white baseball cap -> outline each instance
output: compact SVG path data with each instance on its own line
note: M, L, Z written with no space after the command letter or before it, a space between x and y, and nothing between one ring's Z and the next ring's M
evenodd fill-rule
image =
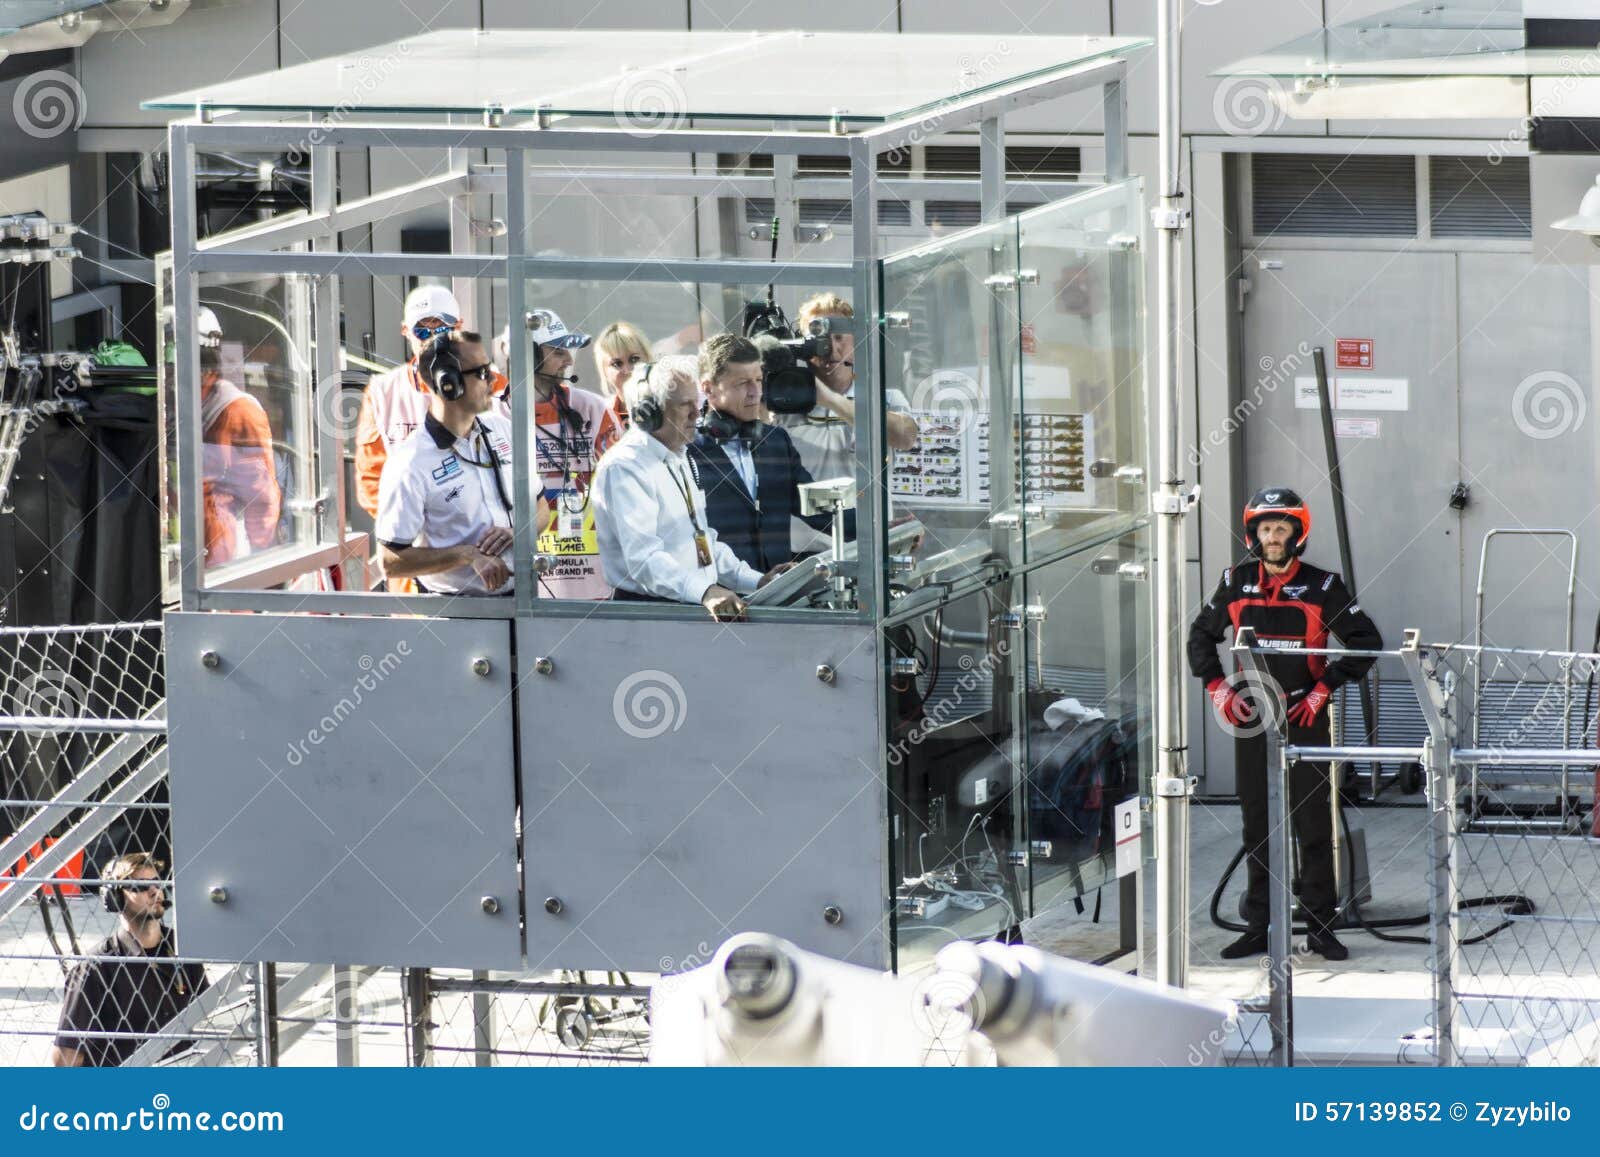
M408 330L423 318L437 317L453 327L460 323L462 311L458 301L449 289L440 285L420 285L406 297L403 309L403 325Z
M527 324L532 342L537 345L549 345L557 348L580 349L588 346L592 340L589 335L576 331L569 331L557 314L550 310L536 309L527 313Z
M197 311L196 326L200 347L215 348L220 346L223 334L222 328L216 314L208 307L201 306Z

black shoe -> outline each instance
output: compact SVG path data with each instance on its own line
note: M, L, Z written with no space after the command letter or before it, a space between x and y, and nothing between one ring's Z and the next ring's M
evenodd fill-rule
M1330 931L1308 933L1306 945L1308 951L1320 955L1329 961L1342 961L1348 959L1349 951Z
M1231 960L1266 954L1268 947L1268 939L1266 931L1248 931L1223 948L1219 954L1222 959Z

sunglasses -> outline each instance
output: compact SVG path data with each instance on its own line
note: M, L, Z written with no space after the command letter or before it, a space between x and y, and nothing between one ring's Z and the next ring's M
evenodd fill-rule
M123 885L123 890L128 893L136 893L165 892L165 886L157 882L137 883Z
M476 375L482 382L490 382L494 376L495 370L493 363L486 363L479 366L470 368L463 368L461 372L463 379Z

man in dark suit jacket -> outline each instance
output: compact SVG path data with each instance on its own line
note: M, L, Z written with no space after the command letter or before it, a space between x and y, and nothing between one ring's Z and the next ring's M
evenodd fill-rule
M790 518L799 516L799 485L812 482L787 431L761 421L763 376L760 352L752 342L734 334L713 336L701 349L699 371L707 403L697 439L687 449L691 466L706 497L707 521L740 559L764 573L795 560L790 537ZM820 513L803 520L824 533L830 529L831 516ZM853 534L853 518L847 514L847 533Z

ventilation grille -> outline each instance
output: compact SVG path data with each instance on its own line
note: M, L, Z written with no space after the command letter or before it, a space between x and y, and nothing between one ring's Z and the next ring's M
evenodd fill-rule
M1303 154L1255 154L1252 158L1253 233L1259 238L1274 236L1356 236L1405 237L1417 234L1415 158L1404 156L1322 156Z
M847 226L852 222L853 208L849 199L801 199L797 204L802 227ZM910 207L908 203L894 200L880 200L878 204L879 226L910 225ZM745 215L747 224L765 226L770 224L774 210L774 198L745 198Z
M1448 238L1470 237L1520 239L1531 239L1531 198L1528 158L1521 157L1502 158L1497 165L1479 157L1435 157L1430 160L1429 177L1430 217L1432 236Z

